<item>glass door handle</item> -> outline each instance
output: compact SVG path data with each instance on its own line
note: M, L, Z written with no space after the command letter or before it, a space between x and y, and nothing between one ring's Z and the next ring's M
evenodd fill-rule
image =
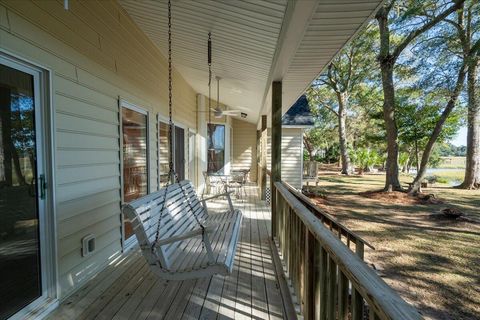
M39 179L40 195L40 199L45 199L46 192L47 186L46 179L45 181L45 176L44 174L40 174Z

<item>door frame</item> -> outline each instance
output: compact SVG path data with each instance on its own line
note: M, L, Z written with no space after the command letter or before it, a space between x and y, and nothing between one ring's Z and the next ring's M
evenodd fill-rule
M125 99L120 97L118 99L119 134L120 160L120 189L121 201L120 206L122 207L124 203L124 178L123 171L124 167L123 158L123 123L122 108L124 107L142 114L146 116L146 156L147 178L147 194L149 194L151 186L150 177L150 129L150 112L145 108L140 107L137 105L129 102ZM120 215L121 225L121 239L122 251L125 252L133 248L138 241L134 235L127 239L125 238L124 215L121 209Z
M33 76L34 80L35 126L37 161L37 181L40 174L44 174L46 183L45 200L37 199L38 206L40 251L41 284L42 288L41 296L9 318L11 320L22 319L35 313L39 318L47 314L58 306L59 287L57 284L58 274L57 233L55 199L55 148L55 110L52 101L53 93L52 76L52 70L35 62L23 58L16 54L0 48L0 63ZM37 191L40 195L40 187L37 183Z
M197 169L198 171L197 161L198 157L197 156L197 133L195 129L190 128L188 129L187 146L187 159L188 175L188 179L197 187L198 187L197 178ZM192 164L193 170L193 172L190 171L191 168L189 164L190 164L190 160L192 160L193 166ZM190 159L190 153L192 150L192 154L193 158L194 159ZM193 140L193 147L192 144L191 143ZM191 151L192 146L193 148ZM191 140L192 137L192 141Z

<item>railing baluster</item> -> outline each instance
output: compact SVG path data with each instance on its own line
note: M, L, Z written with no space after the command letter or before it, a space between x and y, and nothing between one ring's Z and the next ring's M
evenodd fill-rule
M301 232L299 236L301 240L301 262L301 290L302 296L304 303L304 309L306 304L305 299L305 290L306 286L305 275L307 268L305 261L307 253L305 249L306 247L306 239L305 235L307 229L306 228L300 220Z
M291 272L291 256L290 252L291 246L291 226L292 214L291 209L288 205L286 210L287 216L287 223L286 230L287 230L285 242L285 248L284 252L286 261L287 271L289 275Z
M320 266L320 275L319 279L320 291L320 315L319 320L327 320L327 265L328 267L327 260L327 253L325 249L320 245L320 252L319 256Z
M349 293L348 289L348 279L343 272L339 270L338 289L338 319L341 320L347 320L348 318L348 297Z
M372 308L371 310L370 308L369 320L380 320L380 319L375 313Z
M359 320L363 319L363 309L364 303L363 298L360 294L356 289L352 289L352 320ZM356 239L355 247L355 251L358 256L363 260L364 258L364 244L358 239Z
M307 320L314 319L315 309L315 299L314 295L315 285L315 258L316 240L311 232L306 227L304 231L305 236L305 240L304 271L304 313L303 311L304 319Z
M337 267L334 261L330 255L328 257L328 269L327 280L328 286L327 301L327 315L329 320L336 320L335 314L336 308L336 291L337 285L336 287L337 275Z
M315 319L320 319L320 315L321 295L321 245L316 238L315 241L314 255L315 263L315 278L314 276L315 282L314 295L315 295L314 299L315 303Z
M300 303L301 305L300 278L299 276L300 272L300 250L297 249L300 248L299 238L300 228L300 223L299 219L295 214L295 231L294 242L295 254L294 267L295 283L294 281L296 293Z
M360 240L357 239L356 244L356 250L355 250L357 255L363 260L364 260L364 243Z
M296 280L294 278L295 276L294 272L295 258L295 248L294 244L295 230L295 223L294 225L295 219L295 213L290 208L290 222L291 220L290 232L289 255L290 269L290 273L292 276L292 282Z
M319 218L314 215L290 192L281 183L277 183L278 209L283 213L277 215L279 223L278 237L291 288L297 297L304 319L318 319L363 320L367 314L369 320L391 319L396 320L418 320L423 318L412 307L407 304L390 288L363 262L365 245L371 246L336 222L326 219L325 224L320 223ZM346 236L346 243L349 249L345 247L342 236ZM354 243L354 248L350 248L350 243ZM351 289L351 301L348 300Z

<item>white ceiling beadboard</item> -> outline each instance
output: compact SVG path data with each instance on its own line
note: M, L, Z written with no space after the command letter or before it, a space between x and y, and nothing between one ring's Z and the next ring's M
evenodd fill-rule
M284 112L289 109L286 105L290 105L294 103L301 93L305 91L312 82L346 43L371 19L383 1L373 0L331 0L327 1L320 1L315 10L306 29L303 37L283 79L284 92L283 99L285 103L284 108Z
M269 101L266 97L274 71L275 54L281 51L282 46L292 46L292 38L288 37L282 42L281 35L295 23L301 23L303 31L294 41L291 57L281 59L289 61L287 66L283 66L283 111L287 110L303 92L311 82L360 27L370 17L381 1L377 0L297 0L300 4L309 2L314 10L306 13L297 21L285 21L287 7L292 7L292 0L173 0L172 7L173 64L195 91L208 96L207 33L212 32L212 66L213 76L220 76L220 101L233 109L243 109L248 115L247 120L254 123L258 121L260 113L269 110ZM120 0L121 4L136 23L157 46L166 57L167 51L167 1L135 0ZM212 80L212 98L216 98L216 81Z

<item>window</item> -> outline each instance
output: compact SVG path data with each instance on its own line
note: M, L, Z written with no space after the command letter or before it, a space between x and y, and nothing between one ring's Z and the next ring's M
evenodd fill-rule
M159 121L159 144L158 148L159 152L158 156L159 166L158 168L159 172L159 183L160 187L165 186L168 181L169 163L169 126L166 122Z
M215 173L223 170L225 163L225 126L216 124L208 124L208 134L207 148L208 160L207 171Z
M147 194L148 192L148 173L147 150L147 114L143 110L139 110L123 106L122 111L123 154L123 186L124 202L129 202ZM133 236L133 232L130 221L124 216L124 230L125 240Z
M158 157L159 165L158 169L159 177L159 186L162 187L166 185L168 181L169 165L169 156L170 152L169 147L169 124L161 121L159 121L159 152ZM179 179L184 181L185 177L185 144L184 129L174 125L173 138L174 143L173 150L174 154L173 161L174 169Z

